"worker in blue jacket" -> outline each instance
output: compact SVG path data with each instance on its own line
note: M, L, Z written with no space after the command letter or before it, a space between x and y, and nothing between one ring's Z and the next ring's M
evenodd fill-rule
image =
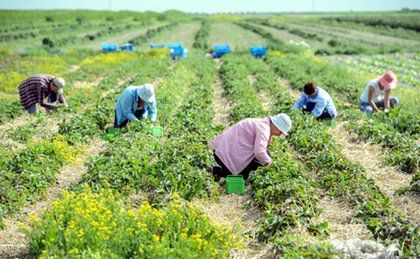
M315 119L319 120L328 119L334 119L337 115L337 111L333 101L329 93L320 87L316 85L312 82L307 82L304 86L303 92L301 96L292 107L292 109L301 109L306 112L309 112Z
M156 121L157 114L156 101L153 86L150 84L146 84L141 86L131 86L127 87L119 97L116 104L115 115L114 127L122 128L126 126L128 122L134 121L138 121L142 118L149 118L152 122Z

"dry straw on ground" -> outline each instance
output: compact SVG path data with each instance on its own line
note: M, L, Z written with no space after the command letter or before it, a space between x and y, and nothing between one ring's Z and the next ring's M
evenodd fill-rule
M366 170L366 174L374 180L376 185L387 195L391 198L397 209L414 222L419 223L420 221L420 201L419 197L410 194L399 197L395 195L395 191L402 187L408 186L413 175L406 174L400 171L398 167L394 166L386 165L382 158L383 152L382 148L378 145L364 142L357 137L356 135L350 134L344 129L345 122L338 122L334 128L329 130L335 141L341 145L344 154L352 161L363 166Z

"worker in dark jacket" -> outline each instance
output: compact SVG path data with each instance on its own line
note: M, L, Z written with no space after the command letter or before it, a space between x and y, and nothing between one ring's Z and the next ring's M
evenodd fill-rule
M37 106L39 104L46 109L47 113L56 108L58 108L56 104L57 100L65 106L68 107L68 106L64 97L62 94L65 83L64 79L50 75L44 74L39 74L31 77L25 80L20 84L19 89L19 93L21 105L31 114L35 114L39 113ZM48 102L44 101L48 97Z

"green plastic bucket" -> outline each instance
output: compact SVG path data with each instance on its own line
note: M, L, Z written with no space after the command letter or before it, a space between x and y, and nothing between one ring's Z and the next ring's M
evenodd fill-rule
M32 114L33 117L42 118L46 115L42 112L41 112L37 114L36 113Z
M230 175L226 177L226 193L229 194L243 194L245 190L245 185L244 181L243 176L239 175Z
M331 128L335 128L334 127L335 124L334 119L326 119L321 121L327 126Z
M366 117L369 119L375 118L373 117L375 116L371 113L365 113Z
M110 127L106 129L106 131L108 134L112 134L116 135L119 134L120 130L119 128Z
M108 133L104 134L101 134L100 137L101 139L112 142L117 138L117 135L115 134Z
M160 137L163 136L163 127L159 126L154 126L153 128L152 126L150 130L152 135L156 137Z

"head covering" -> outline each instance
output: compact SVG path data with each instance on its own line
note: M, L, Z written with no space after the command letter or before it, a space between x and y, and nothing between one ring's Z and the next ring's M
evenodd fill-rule
M137 90L137 92L138 96L142 99L147 103L150 103L155 101L155 96L154 92L153 85L149 84L147 84L140 86Z
M392 89L396 88L397 82L398 81L396 77L392 71L389 71L383 75L379 77L379 81L382 86L384 86L385 89Z
M270 117L270 118L272 122L283 134L287 136L290 129L292 125L292 122L290 118L287 114L281 113L273 117Z
M59 77L55 77L53 80L53 82L58 88L58 93L62 94L63 93L63 89L65 85L65 81L64 79Z

